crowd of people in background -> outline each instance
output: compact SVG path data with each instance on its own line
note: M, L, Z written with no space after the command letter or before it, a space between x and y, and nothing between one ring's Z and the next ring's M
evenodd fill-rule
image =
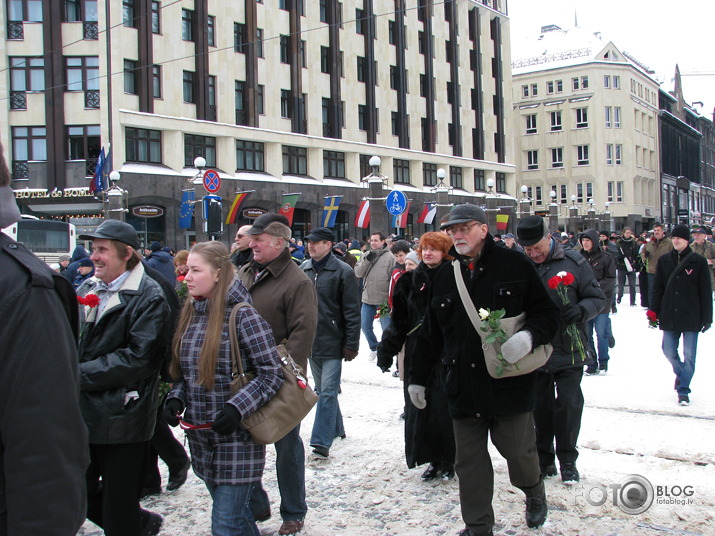
M43 356L53 354L63 369L52 374L61 381L46 404L62 409L63 429L42 444L69 453L64 463L53 463L58 475L74 492L54 494L46 528L27 506L41 497L31 479L23 486L7 475L0 496L14 496L14 511L0 519L24 528L14 533L71 534L87 517L110 535L135 536L159 534L163 517L140 507L140 498L180 489L192 470L205 483L212 500L212 535L260 534L256 524L272 518L270 500L262 484L267 446L256 444L240 423L279 391L283 381L276 344L283 344L300 368L311 373L319 400L309 442L311 458L328 460L334 440L347 436L339 399L343 364L358 357L361 331L367 342L366 354L381 370L403 381L405 463L409 468L424 465L423 481L458 477L464 536L493 534L493 475L487 436L506 459L511 483L524 493L526 525L540 527L549 513L544 481L559 474L564 485L579 483L578 440L584 406L582 376L607 373L615 344L610 319L624 303L644 307L663 333L662 349L674 372L678 405L690 405L690 385L695 368L698 335L711 327L715 273L715 243L709 228L675 225L667 236L661 224L637 236L627 226L619 233L594 229L570 233L552 229L540 215L520 219L514 233L491 235L483 209L467 204L454 206L433 231L411 240L377 231L364 238L337 240L332 229L321 227L296 240L284 215L265 214L238 229L230 249L220 242L204 242L177 252L156 240L143 249L133 226L112 219L78 238L91 243L91 252L80 245L50 270L5 236L0 261L13 281L2 295L3 308L15 300L12 288L24 288L29 273L43 283L17 305L16 315L34 314L39 324L54 322L44 350L41 336L17 355L41 368ZM524 315L523 325L501 345L503 357L512 364L542 344L554 348L547 362L534 372L498 379L487 373L481 340L467 313L466 300L482 311L504 310L506 317ZM280 499L280 536L302 531L308 509L305 491L305 450L298 425L273 446ZM245 367L256 375L235 395L227 331L236 330ZM1 455L7 466L18 453L6 445L13 432L3 429ZM169 427L180 425L187 431L189 454ZM564 294L550 282L566 273L573 278ZM3 201L0 217L5 224L20 216ZM0 163L0 195L8 188L5 165ZM162 487L159 458L168 466L168 482ZM232 308L243 301L235 325L228 325ZM8 411L9 398L0 395L0 409ZM45 307L53 316L32 311Z

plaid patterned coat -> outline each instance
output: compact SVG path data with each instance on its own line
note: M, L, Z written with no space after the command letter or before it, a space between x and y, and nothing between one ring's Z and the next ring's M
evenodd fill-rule
M167 398L179 398L186 407L183 419L192 424L211 423L226 404L234 406L244 418L250 415L269 400L278 390L283 382L279 359L270 327L253 307L240 309L237 318L238 335L244 370L256 371L256 376L248 385L232 396L230 391L231 365L228 318L234 305L243 301L252 303L250 295L241 282L237 278L228 292L222 338L217 364L214 390L208 391L198 383L198 360L208 322L207 308L209 299L193 301L194 315L182 339L180 357L183 379L175 383ZM215 485L244 484L261 480L265 462L265 446L255 444L246 430L240 429L229 435L221 435L209 430L187 430L193 469L197 476L206 482Z

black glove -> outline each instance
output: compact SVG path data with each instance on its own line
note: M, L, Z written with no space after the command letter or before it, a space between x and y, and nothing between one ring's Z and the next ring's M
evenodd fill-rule
M377 359L376 364L382 371L384 373L389 371L393 364L393 356L389 356L382 343L379 343L377 350Z
M234 407L230 405L226 405L217 415L211 427L216 433L223 435L228 435L234 432L238 428L241 421L241 416L238 410Z
M577 322L581 321L583 317L583 310L577 305L570 303L565 305L560 311L561 317L567 325Z
M645 250L647 251L644 252L644 254L646 258L650 257L650 251Z
M365 259L369 262L373 262L377 256L377 253L374 251L370 251L365 257Z
M711 325L710 323L706 323L708 324L704 324L701 329L701 332L704 333L708 330L710 329Z
M179 424L179 415L184 411L184 405L181 400L175 398L171 398L166 400L162 413L164 419L170 426L175 427Z

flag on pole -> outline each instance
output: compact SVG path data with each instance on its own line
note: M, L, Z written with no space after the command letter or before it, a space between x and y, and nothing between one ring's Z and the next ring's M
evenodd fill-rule
M506 231L507 229L508 222L509 218L509 214L497 214L496 217L496 229L499 231Z
M398 215L393 215L391 222L391 228L406 228L406 227L411 201L408 200L407 206L405 210L402 214Z
M90 193L100 192L107 188L104 179L104 169L106 161L106 157L104 147L102 147L96 164L94 173L90 183L89 190Z
M370 220L370 213L369 200L363 200L358 209L355 221L355 227L360 228L368 228Z
M182 193L182 203L179 212L179 228L184 229L188 229L191 227L192 219L194 212L194 206L193 202L195 198L195 194L194 190L184 190Z
M334 227L339 207L343 196L332 196L328 197L325 197L325 201L324 208L321 219L321 226L330 228Z
M281 207L278 213L284 215L288 220L288 227L292 226L293 222L294 212L297 201L300 195L299 193L294 193L290 194L282 194L283 198Z
M436 215L437 207L436 203L425 203L423 210L418 219L418 223L432 224Z
M239 192L234 199L226 217L225 224L231 224L236 223L238 219L239 210L241 205L250 194L253 191L248 191L244 192Z

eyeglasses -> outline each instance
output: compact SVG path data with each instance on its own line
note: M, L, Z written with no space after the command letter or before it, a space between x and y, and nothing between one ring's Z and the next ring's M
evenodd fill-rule
M459 233L465 235L469 233L473 227L474 227L480 222L474 222L470 224L466 224L451 226L446 229L447 234L451 236Z
M205 430L210 429L213 423L198 424L191 424L185 421L181 418L179 418L179 425L181 429L188 430Z

